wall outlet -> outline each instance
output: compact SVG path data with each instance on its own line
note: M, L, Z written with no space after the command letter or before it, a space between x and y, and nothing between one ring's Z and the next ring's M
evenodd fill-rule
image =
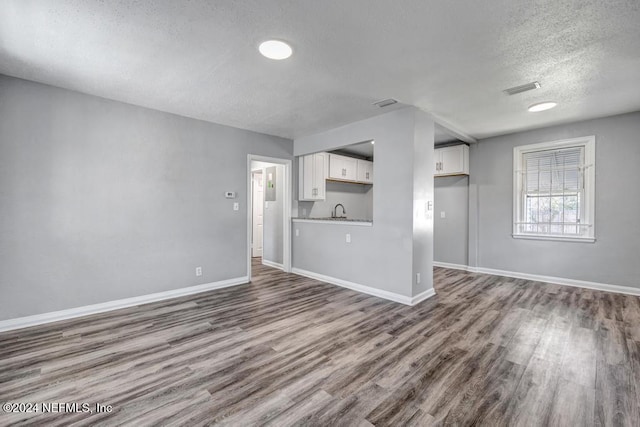
M202 276L202 267L198 266L200 267L196 267L195 272L196 276Z
M239 204L238 202L234 202L233 206L233 210L236 211L240 210L239 209Z
M351 243L351 234L349 233L347 233L345 237L346 244L347 243Z
M420 273L416 273L416 283L419 284L420 284L421 280L421 276Z
M446 219L446 215L445 211L441 211L440 214L440 218L444 219L445 217Z
M299 229L295 229L295 236L298 237L299 235Z

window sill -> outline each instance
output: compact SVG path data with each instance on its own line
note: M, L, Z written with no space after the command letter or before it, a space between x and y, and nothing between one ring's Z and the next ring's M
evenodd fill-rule
M539 235L516 234L512 234L512 237L516 239L541 240L552 241L574 242L581 243L593 243L597 240L593 237L575 237L561 236Z

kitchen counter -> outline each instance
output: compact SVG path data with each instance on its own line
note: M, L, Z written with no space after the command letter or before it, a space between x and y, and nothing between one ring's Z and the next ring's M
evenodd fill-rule
M367 226L372 226L374 221L363 219L344 218L336 217L338 218L326 217L321 217L317 218L292 218L292 222L318 223L337 225Z

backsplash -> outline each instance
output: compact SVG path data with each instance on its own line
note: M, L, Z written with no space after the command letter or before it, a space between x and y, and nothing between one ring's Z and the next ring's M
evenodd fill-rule
M347 218L373 220L373 186L347 183L343 183L327 181L326 186L326 198L324 201L306 202L298 202L298 217L311 217L315 218L324 217L330 217L336 204L340 203L345 207ZM303 209L306 209L306 215L303 214ZM341 209L338 209L338 214L341 215Z

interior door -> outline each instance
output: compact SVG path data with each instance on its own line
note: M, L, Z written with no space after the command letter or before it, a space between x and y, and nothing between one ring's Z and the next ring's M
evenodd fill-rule
M261 257L263 249L263 221L264 199L264 184L262 171L252 172L252 202L253 206L252 219L252 257Z

